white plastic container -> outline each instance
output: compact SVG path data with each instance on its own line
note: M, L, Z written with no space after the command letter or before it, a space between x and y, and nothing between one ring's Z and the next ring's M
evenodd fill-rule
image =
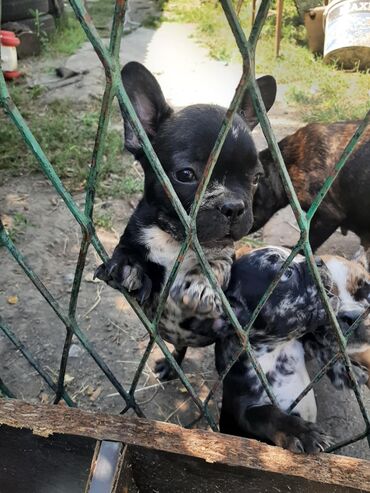
M359 68L365 70L370 68L370 1L342 0L333 0L327 7L324 15L325 25L324 62L330 62L335 61L344 68Z

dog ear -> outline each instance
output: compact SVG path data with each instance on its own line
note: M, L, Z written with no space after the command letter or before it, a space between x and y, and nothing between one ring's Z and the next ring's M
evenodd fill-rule
M156 79L144 66L137 62L130 62L123 67L121 74L123 85L128 95L140 121L150 140L154 139L159 127L163 122L173 111L167 103L160 87ZM137 137L126 118L124 119L125 141L125 146L129 152L135 155L141 150L141 146ZM124 116L124 111L121 105L121 111Z
M276 81L273 76L267 75L262 77L261 77L256 81L259 87L262 99L264 103L267 113L275 102L277 89ZM251 130L259 123L253 104L251 96L249 91L247 90L244 95L242 101L239 112L242 117L246 122Z

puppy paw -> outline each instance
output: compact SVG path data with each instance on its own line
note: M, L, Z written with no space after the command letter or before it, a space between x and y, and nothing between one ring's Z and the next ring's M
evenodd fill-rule
M210 318L218 318L222 313L222 306L220 298L215 292L206 278L201 275L187 275L181 282L174 285L171 289L170 295L172 299L181 309L194 315Z
M283 426L275 433L273 441L277 445L294 453L306 453L315 454L324 451L331 443L332 439L326 434L315 424L304 420L295 416L289 416Z
M159 380L162 381L168 381L176 379L178 376L176 372L169 363L166 358L161 358L163 359L160 359L155 362L154 373L156 373Z
M151 293L152 283L149 277L145 273L141 265L131 260L129 256L116 258L113 256L109 261L104 264L101 264L96 270L94 276L101 280L105 281L107 284L116 289L124 288L142 304L148 299Z

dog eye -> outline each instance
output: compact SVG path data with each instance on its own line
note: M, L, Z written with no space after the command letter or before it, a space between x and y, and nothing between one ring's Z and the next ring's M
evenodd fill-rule
M252 181L252 185L255 186L257 186L259 182L262 175L263 174L259 173L255 175Z
M193 182L197 180L196 176L193 170L189 168L185 168L187 169L180 170L176 172L176 177L180 182L189 183Z
M292 273L293 275L293 270L288 268L282 276L281 279L282 282L287 281L290 277L291 279Z

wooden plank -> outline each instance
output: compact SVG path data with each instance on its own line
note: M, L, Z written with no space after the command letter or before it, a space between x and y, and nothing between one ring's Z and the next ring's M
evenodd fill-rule
M44 436L48 436L54 433L91 437L95 439L117 441L154 450L202 459L210 463L216 463L296 477L323 484L339 485L370 492L370 465L369 461L327 454L311 455L296 455L277 447L273 447L260 442L201 430L188 430L172 424L90 412L58 406L35 405L15 400L0 400L0 422L13 427L30 428L34 433Z
M285 475L259 470L248 469L243 467L234 467L222 464L211 464L197 458L146 449L141 447L129 446L129 452L133 469L134 478L140 493L187 493L240 493L246 491L250 493L286 493L290 492L309 493L352 493L359 492L359 490L344 486L324 484L298 477Z
M95 439L77 436L57 435L47 438L36 436L29 430L16 429L5 426L0 426L0 493L39 493L43 492L52 493L80 493L84 491L84 487L88 477L95 444Z
M126 445L123 452L122 457L122 465L120 473L118 477L112 493L140 493L138 489L134 479L133 472L132 463L129 451L129 446Z

